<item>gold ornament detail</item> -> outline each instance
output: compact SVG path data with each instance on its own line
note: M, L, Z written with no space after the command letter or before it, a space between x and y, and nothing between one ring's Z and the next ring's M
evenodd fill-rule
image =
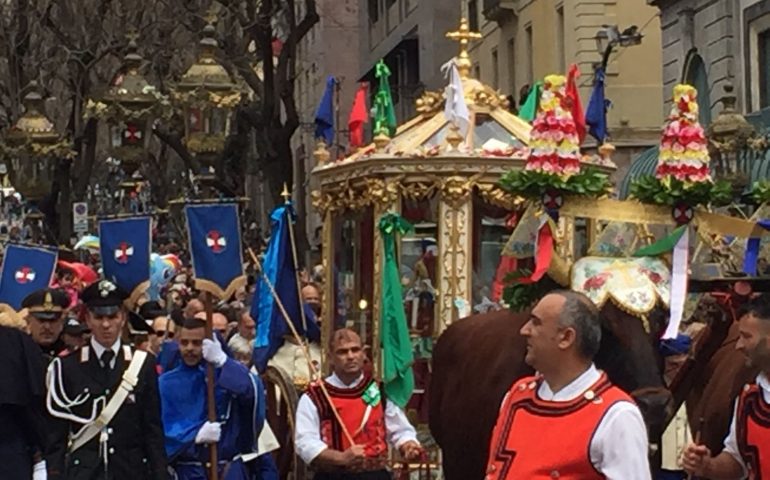
M495 184L477 184L476 187L481 197L489 204L512 210L516 209L524 202L525 198L514 195Z
M457 176L452 176L441 180L440 183L442 198L446 203L454 208L457 208L468 200L477 179L478 175L473 176L475 177L468 178Z

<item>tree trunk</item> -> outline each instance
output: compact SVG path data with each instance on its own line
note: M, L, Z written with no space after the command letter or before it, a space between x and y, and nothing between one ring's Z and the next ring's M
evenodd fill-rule
M69 245L69 241L73 233L72 201L70 176L71 174L71 160L64 160L59 162L57 178L61 180L60 183L59 201L57 202L59 223L58 228L58 240L60 244Z

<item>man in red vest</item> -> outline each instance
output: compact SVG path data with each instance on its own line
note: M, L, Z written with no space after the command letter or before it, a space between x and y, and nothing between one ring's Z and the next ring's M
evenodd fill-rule
M592 361L599 348L601 337L599 312L586 296L572 291L557 291L547 295L533 308L529 321L521 328L521 333L527 340L526 362L538 371L537 376L523 378L515 383L504 398L492 436L486 480L547 480L555 479L586 480L595 479L650 480L650 473L647 455L647 432L641 413L630 397L609 382L606 374L596 369Z
M331 406L318 384L311 384L306 394L301 397L297 408L296 419L295 444L298 455L317 472L313 480L391 480L390 473L385 469L389 444L400 450L401 454L409 460L417 458L423 450L416 439L416 432L401 409L386 398L380 384L363 372L365 356L360 337L352 330L343 329L335 331L330 341L329 356L334 373L323 381L331 399ZM347 431L353 437L354 445L350 443L333 410L337 411Z
M700 477L715 479L738 479L742 478L757 479L770 478L770 295L764 293L746 306L739 320L739 337L735 348L746 356L746 363L748 367L758 368L760 372L754 383L746 385L737 399L729 432L724 442L724 450L713 458L707 446L690 444L682 455L682 464L686 471Z

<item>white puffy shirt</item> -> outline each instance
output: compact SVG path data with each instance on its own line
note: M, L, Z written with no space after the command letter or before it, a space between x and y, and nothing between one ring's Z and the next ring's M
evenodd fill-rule
M323 451L331 447L322 440L320 430L320 419L317 408L308 395L304 394L299 401L296 414L295 435L295 445L297 453L308 466ZM387 441L393 447L398 448L408 441L417 441L415 428L410 424L403 411L396 405L386 399L385 410L385 422ZM346 385L335 373L326 378L326 382L338 388L355 388L364 378L363 374L350 385Z

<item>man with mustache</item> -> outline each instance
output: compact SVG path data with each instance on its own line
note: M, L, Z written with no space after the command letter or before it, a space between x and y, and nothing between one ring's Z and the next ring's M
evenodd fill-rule
M727 480L744 478L757 479L770 477L770 294L761 294L744 308L739 319L739 336L735 347L746 356L746 365L760 370L754 383L746 385L737 399L729 432L724 442L724 450L714 457L707 447L702 445L689 444L682 457L682 464L686 471L697 476L717 480Z
M59 289L45 288L33 292L25 297L22 302L22 308L28 311L27 321L29 326L30 334L35 342L40 347L46 365L55 357L65 350L67 346L61 338L65 323L64 316L70 302L69 298L65 292Z

